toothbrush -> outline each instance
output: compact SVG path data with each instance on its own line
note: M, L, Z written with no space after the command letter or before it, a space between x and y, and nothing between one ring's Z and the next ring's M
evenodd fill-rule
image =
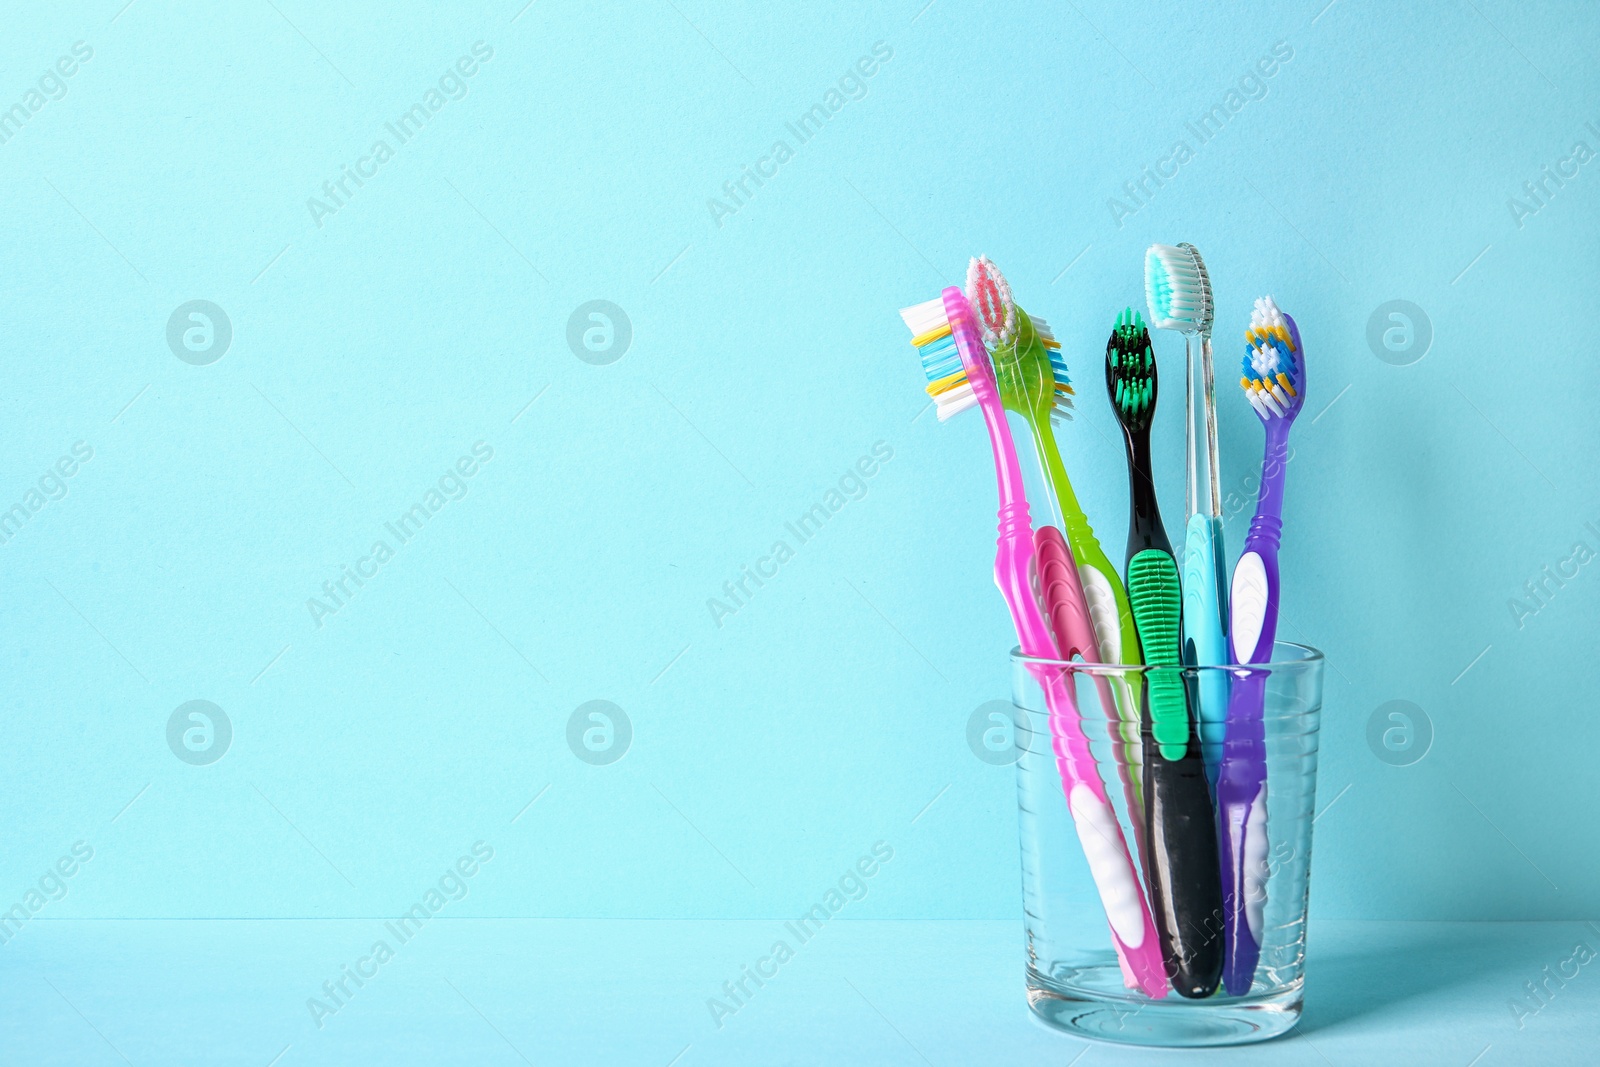
M999 536L994 576L1012 617L1024 655L1055 660L1058 651L1033 590L1034 538L1021 468L990 365L971 307L959 287L945 288L940 298L901 311L930 381L930 395L965 392L966 398L945 402L980 407L993 450L999 497ZM1055 755L1070 813L1107 917L1125 983L1156 999L1167 993L1162 955L1152 917L1140 890L1138 875L1099 776L1077 713L1070 682L1059 669L1037 667L1032 670L1046 697Z
M1247 335L1241 387L1265 427L1265 449L1257 508L1232 579L1231 653L1234 664L1270 663L1279 609L1279 553L1282 506L1290 427L1303 406L1305 391L1304 353L1296 324L1268 296L1256 301ZM1228 707L1226 740L1217 787L1224 900L1226 909L1224 986L1229 995L1243 995L1249 991L1260 955L1265 897L1267 791L1263 710L1267 671L1240 671L1235 677Z
M1221 978L1223 908L1214 818L1199 737L1183 677L1179 643L1181 594L1177 566L1160 515L1151 472L1150 430L1157 399L1157 369L1147 330L1135 311L1123 311L1107 345L1106 382L1112 406L1123 429L1128 462L1131 511L1126 570L1128 592L1145 663L1157 670L1147 670L1144 735L1145 853L1150 905L1159 928L1167 974L1178 994L1192 999L1211 995Z
M1153 327L1176 330L1185 336L1187 356L1186 393L1186 526L1182 584L1184 661L1187 665L1218 665L1227 664L1225 576L1218 452L1211 340L1214 304L1208 273L1198 250L1188 243L1172 246L1156 244L1147 249L1145 265L1146 296ZM1207 675L1199 681L1199 709L1207 774L1214 783L1225 730L1228 680L1222 672L1200 672Z
M1041 587L1058 591L1061 601L1047 603L1062 659L1071 660L1075 654L1092 663L1139 664L1137 636L1123 583L1101 546L1075 494L1063 464L1052 424L1071 419L1073 391L1059 344L1043 319L1031 317L1017 305L1005 277L986 256L969 263L966 294L978 315L989 348L1003 407L1026 420L1048 485L1055 498L1065 532L1068 568L1056 585L1044 586L1041 554ZM1140 826L1143 817L1138 699L1126 676L1094 678L1108 716L1116 725L1113 753L1132 823ZM1041 524L1038 537L1055 529Z

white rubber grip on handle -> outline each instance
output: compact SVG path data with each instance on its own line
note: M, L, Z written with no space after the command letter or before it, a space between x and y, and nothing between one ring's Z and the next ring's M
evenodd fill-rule
M1259 947L1263 942L1263 921L1266 898L1266 886L1270 872L1268 865L1267 812L1267 785L1264 781L1261 788L1251 805L1245 824L1243 855L1244 889L1246 902L1245 915L1252 936Z
M1114 811L1084 784L1073 786L1068 801L1082 849L1112 929L1122 943L1135 950L1142 945L1145 933L1141 891L1132 874L1133 870Z
M1079 564L1078 570L1087 608L1097 640L1101 661L1110 664L1122 663L1121 630L1118 609L1114 593L1104 574L1096 568L1087 564Z
M1268 599L1268 586L1264 563L1258 552L1250 551L1240 556L1232 578L1230 617L1233 658L1236 663L1265 662L1267 656L1257 657L1257 648L1265 621Z

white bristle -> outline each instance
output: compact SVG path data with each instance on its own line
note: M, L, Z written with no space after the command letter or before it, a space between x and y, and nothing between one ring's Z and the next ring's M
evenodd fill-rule
M912 336L920 336L949 325L943 300L942 296L899 311ZM944 422L977 405L977 400L970 383L963 383L933 397L938 421ZM931 376L947 371L954 373L960 370L959 364L950 364L951 342L947 339L924 346L922 353L925 371ZM1070 395L1056 390L1053 394L1050 418L1053 424L1061 424L1073 420L1074 401ZM1052 343L1056 340L1046 321L1034 317L1032 321L1041 339ZM1059 359L1059 352L1051 351L1051 359ZM1011 316L1015 315L1014 305L1011 305Z
M1254 303L1251 320L1252 327L1258 328L1279 328L1287 331L1287 323L1272 297L1268 295L1257 299Z
M1251 366L1258 378L1269 378L1277 372L1278 362L1277 353L1270 345L1261 344L1250 348L1250 356Z
M1280 418L1298 411L1303 385L1302 359L1288 321L1271 296L1263 296L1254 302L1241 369L1247 397L1264 419Z
M1171 246L1154 244L1146 252L1146 286L1147 304L1153 327L1184 332L1207 331L1211 327L1214 314L1212 291L1207 272L1199 253L1192 245ZM1152 260L1159 263L1161 273L1170 289L1168 315L1161 314Z
M899 313L914 337L948 325L948 321L942 297L903 309Z
M978 404L970 384L964 384L935 398L937 418L942 422Z

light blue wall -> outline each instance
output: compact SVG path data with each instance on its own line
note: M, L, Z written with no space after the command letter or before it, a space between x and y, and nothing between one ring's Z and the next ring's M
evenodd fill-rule
M1014 917L1018 909L1013 781L967 749L968 713L1007 692L1008 619L990 582L995 496L979 422L935 426L896 310L960 278L968 255L988 252L1064 340L1082 413L1064 437L1077 486L1114 555L1126 529L1121 449L1097 385L1104 339L1116 311L1141 299L1140 253L1149 242L1191 240L1205 252L1217 290L1219 366L1232 367L1252 297L1270 290L1302 325L1311 397L1295 436L1284 565L1286 634L1329 652L1314 908L1325 917L1592 917L1600 903L1593 778L1599 562L1514 613L1524 583L1600 542L1594 419L1600 395L1587 351L1595 313L1597 160L1519 222L1507 201L1580 142L1600 152L1596 14L1581 3L1233 3L1203 16L1171 4L758 3L406 3L380 14L294 0L215 7L107 0L83 6L10 4L0 42L0 107L11 105L80 40L94 53L1 147L0 506L10 506L80 440L94 453L1 548L2 903L19 899L79 840L94 850L43 916L396 915L477 840L495 850L455 909L478 915L760 916L798 913L879 839L896 851L859 907L861 917ZM234 334L224 358L200 367L176 359L164 336L173 309L196 298L224 308ZM621 761L593 767L568 748L568 716L594 698L625 708L634 736ZM224 708L234 735L221 761L192 767L168 748L168 717L195 698ZM595 298L625 308L633 340L610 366L582 362L567 345L568 316ZM1395 298L1424 308L1433 338L1421 361L1392 366L1368 347L1368 317ZM1391 699L1420 706L1435 736L1421 761L1393 767L1368 746L1368 719ZM1162 334L1164 504L1181 517L1179 344ZM407 545L384 531L481 440L493 454ZM479 41L494 53L405 145L385 129ZM785 528L876 447L893 457L804 545ZM1207 144L1185 129L1277 46L1293 53ZM1242 493L1261 439L1224 373L1224 484ZM396 552L320 629L305 603L380 538ZM879 43L891 54L806 144L787 129ZM782 538L794 555L720 627L706 601ZM394 153L338 210L315 221L306 201L384 137ZM1107 204L1180 139L1194 157L1125 218ZM782 138L793 155L731 215L707 205Z

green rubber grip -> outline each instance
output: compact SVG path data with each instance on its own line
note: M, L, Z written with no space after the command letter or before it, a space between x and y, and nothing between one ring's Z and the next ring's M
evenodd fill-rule
M1144 662L1149 666L1181 667L1180 622L1182 607L1178 570L1170 553L1148 548L1135 554L1128 564L1128 590L1132 611L1143 649ZM1189 719L1184 685L1179 671L1155 671L1148 675L1149 704L1153 736L1164 759L1174 762L1185 757L1189 740Z

